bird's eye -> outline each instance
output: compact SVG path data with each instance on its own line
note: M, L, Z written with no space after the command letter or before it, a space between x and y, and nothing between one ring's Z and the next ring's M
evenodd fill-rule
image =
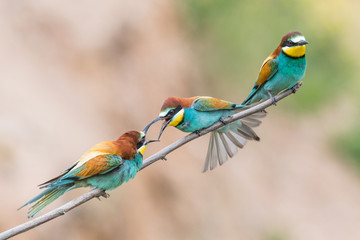
M171 115L174 114L175 110L174 112L174 109L171 109L168 113L167 115Z
M137 144L137 149L138 149L143 145L145 141L145 137L142 137L138 143Z
M288 41L288 45L291 46L295 45L294 44L292 41Z

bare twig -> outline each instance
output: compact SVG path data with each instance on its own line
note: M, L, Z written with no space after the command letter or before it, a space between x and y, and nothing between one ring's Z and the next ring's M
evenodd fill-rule
M53 219L63 215L67 212L76 207L88 201L93 198L98 197L105 196L105 191L100 189L94 189L67 203L60 207L41 216L6 231L0 233L0 240L9 238L36 227L40 225ZM223 126L222 122L217 122L211 126L196 133L191 133L171 144L144 160L141 170L158 160L163 159L171 152L185 144L197 138L214 130ZM273 101L269 98L268 100L226 118L222 121L227 124L247 116L264 109L272 105ZM276 101L279 101L284 98L295 92L292 88L277 95L275 98ZM302 84L302 81L293 89L297 90Z
M7 239L21 233L29 230L40 225L53 219L63 215L67 212L76 207L86 202L95 197L99 197L104 195L105 191L101 189L94 189L90 191L71 201L65 204L60 207L45 214L27 222L23 224L17 226L9 230L0 233L0 239Z

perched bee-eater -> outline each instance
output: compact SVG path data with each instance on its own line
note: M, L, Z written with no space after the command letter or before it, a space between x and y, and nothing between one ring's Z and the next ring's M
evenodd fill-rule
M264 62L261 67L258 78L254 85L252 91L242 104L249 105L259 101L268 99L270 97L274 103L276 102L274 96L284 90L292 88L304 77L306 68L305 50L308 43L300 32L295 31L286 34L282 39L279 46L275 50Z
M189 98L169 97L163 103L159 117L155 119L152 123L162 119L165 120L160 131L159 138L164 130L168 125L173 126L184 132L195 132L210 126L226 117L242 110L244 106L235 104L230 102L211 97L193 97ZM246 144L246 140L253 140L260 141L258 135L251 129L261 124L261 120L266 114L265 110L253 114L249 116L233 122L211 132L210 140L207 154L203 170L203 172L214 169L217 165L217 161L221 165L228 160L228 156L233 157L237 150L237 148L241 148Z
M115 141L108 141L97 144L83 155L77 162L67 169L61 175L50 180L40 185L40 188L45 190L25 204L21 208L29 204L36 202L28 211L28 218L32 217L63 194L70 190L81 187L90 187L108 190L114 189L131 178L134 178L136 174L142 166L143 162L143 155L148 143L153 141L145 141L145 135L146 131L128 131L122 135Z

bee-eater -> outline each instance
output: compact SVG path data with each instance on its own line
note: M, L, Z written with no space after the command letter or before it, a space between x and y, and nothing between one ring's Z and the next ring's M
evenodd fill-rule
M143 155L148 143L153 141L145 141L145 135L146 131L128 131L122 135L115 141L108 141L97 144L83 155L80 159L60 175L44 183L39 185L41 189L45 189L44 191L19 208L21 208L29 204L36 202L28 211L28 218L32 217L63 194L70 190L81 187L90 187L108 190L114 189L130 179L135 177L136 174L142 166L143 162Z
M304 77L306 68L305 50L308 43L300 32L288 32L281 40L280 44L270 56L266 58L260 69L259 75L250 94L242 104L249 105L259 101L268 99L270 97L274 103L276 102L274 96L283 90L290 89L293 87Z
M159 138L164 130L168 125L173 126L184 132L195 132L210 126L226 117L242 110L244 106L235 104L231 102L226 101L211 97L193 97L189 98L169 97L163 103L159 117L155 119L152 123L162 119L165 120L159 134ZM253 131L252 127L260 126L261 120L266 114L265 110L253 114L249 116L233 122L211 132L210 140L207 154L204 166L202 171L212 170L217 166L217 162L221 165L228 160L228 156L233 157L237 150L237 148L241 148L245 145L247 140L254 140L259 141L260 139L257 134Z

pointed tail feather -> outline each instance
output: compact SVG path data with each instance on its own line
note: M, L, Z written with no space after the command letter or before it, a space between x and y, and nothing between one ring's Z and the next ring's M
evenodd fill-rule
M260 125L262 121L256 118L248 117L244 117L246 118L241 119L241 122L250 127L256 127Z
M215 139L212 132L210 137L208 150L206 158L202 172L206 172L209 168L211 169L215 168L217 164L216 147ZM215 158L215 162L214 160Z
M233 131L248 140L252 140L259 141L260 139L259 137L252 128L259 126L261 123L262 118L266 117L267 113L265 110L262 110L252 114L252 115L243 118L237 121L239 121L239 122L237 131Z
M230 131L228 132L227 132L224 134L228 137L229 141L239 148L243 148L246 143L246 141L245 137L243 137L238 134L232 134L232 132Z
M248 140L254 140L259 141L260 139L257 134L256 134L254 130L248 126L244 124L242 124L242 126L237 129L237 133L239 133Z
M264 110L254 113L251 115L240 119L242 123L250 127L256 127L260 125L262 121L260 120L265 117L266 117L267 113L265 110ZM240 110L244 110L247 108L241 108L243 109L238 109Z
M228 156L233 157L237 151L237 148L242 148L246 142L244 138L239 136L239 134L234 134L230 132L223 133L214 131L215 132L211 132L209 144L208 151L202 172L206 172L208 170L212 170L217 167L217 162L220 165L224 164L228 160Z
M237 147L230 143L228 143L228 141L226 137L224 137L224 134L220 132L218 133L227 153L230 157L232 157L236 154L237 150Z
M227 155L226 149L220 137L221 136L218 136L214 138L215 140L217 151L216 150L218 161L220 166L228 160Z
M204 173L205 172L208 170L210 161L210 156L212 153L212 137L211 135L209 142L209 144L206 158L203 168L202 172ZM212 133L211 134L212 136Z
M32 203L36 202L34 205L29 208L28 213L28 218L32 218L33 217L40 211L59 197L68 191L74 188L74 184L66 184L68 185L63 185L49 188L45 190L41 193L19 208L18 210Z
M216 142L216 138L213 138L213 145L212 143L213 147L211 153L211 159L215 159L214 160L210 160L209 163L210 170L215 169L217 166L217 161L218 157L217 152L218 151Z

